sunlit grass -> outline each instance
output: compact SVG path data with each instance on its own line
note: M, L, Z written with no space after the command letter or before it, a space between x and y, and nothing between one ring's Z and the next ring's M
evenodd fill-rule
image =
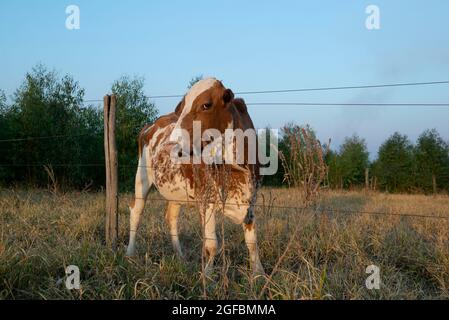
M367 211L387 212L392 215L401 213L449 216L449 197L441 196L368 194L361 192L326 192L313 208L303 210L257 207L256 211L261 259L268 275L283 253L296 227L299 232L267 286L262 298L269 299L449 299L449 220L440 219L379 216L360 213ZM0 299L204 299L201 277L201 247L199 217L194 208L185 208L180 221L180 233L186 261L174 257L164 217L165 202L148 201L138 235L138 255L128 260L124 255L128 232L128 215L127 204L132 195L121 195L119 249L115 254L104 246L104 194L74 193L56 196L41 190L1 190L0 195ZM223 285L221 258L217 258L216 271L206 288L207 298L257 299L267 279L253 280L249 269L248 256L241 227L225 221L226 256L229 262L227 287ZM279 189L262 189L259 203L268 202L270 192L276 206L300 206L295 190ZM65 268L69 265L77 265L81 272L81 290L67 290L64 284ZM381 269L381 290L369 290L365 288L366 267L373 264ZM327 211L328 207L357 212L353 214ZM150 197L159 197L155 192Z

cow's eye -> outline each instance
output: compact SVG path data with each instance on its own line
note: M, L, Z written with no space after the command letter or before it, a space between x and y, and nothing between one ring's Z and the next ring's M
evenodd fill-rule
M204 110L207 110L211 108L212 107L212 103L206 103L202 105L202 109Z

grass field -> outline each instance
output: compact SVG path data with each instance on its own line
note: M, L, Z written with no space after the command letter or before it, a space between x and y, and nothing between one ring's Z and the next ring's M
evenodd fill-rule
M270 199L277 205L298 206L298 194L294 190L280 189L262 189L257 202L266 204L256 209L261 260L269 277L253 280L249 269L248 256L241 227L226 220L223 224L225 255L218 255L214 276L203 286L201 274L201 247L199 219L196 208L186 208L180 220L181 239L186 258L184 262L174 256L164 218L165 203L159 201L147 202L138 237L138 255L132 259L127 259L124 254L128 233L128 211L126 206L132 195L122 195L120 202L120 219L119 250L115 255L104 246L104 194L72 193L55 196L44 190L4 190L0 191L0 299L198 299L205 298L254 299L260 297L266 299L449 299L449 219L391 216L399 213L449 216L449 196L397 195L357 192L324 192L315 207L303 210L269 207ZM69 265L77 265L81 272L81 290L67 290L64 284L65 268ZM380 268L381 282L380 290L368 290L365 285L366 267L373 264ZM332 212L326 207L354 211L354 213ZM391 215L368 215L365 211L385 212ZM221 216L218 231L221 239ZM155 192L149 197L159 197Z

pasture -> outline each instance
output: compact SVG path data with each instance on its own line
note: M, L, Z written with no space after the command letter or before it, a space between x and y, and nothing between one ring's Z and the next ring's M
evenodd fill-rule
M186 256L184 262L174 255L167 226L164 217L165 202L150 200L160 196L155 192L150 193L138 234L137 256L126 259L125 253L129 229L129 213L127 205L131 198L131 194L122 194L119 203L119 248L115 254L104 245L104 194L75 192L55 195L45 190L4 189L0 191L0 299L272 299L449 299L449 219L436 219L424 217L392 216L396 214L413 214L449 216L449 197L445 195L434 196L414 195L393 195L377 193L325 191L315 205L305 209L286 208L298 206L299 193L293 189L274 189L262 188L259 193L256 214L261 259L267 273L267 278L252 279L242 229L218 215L217 220L220 247L212 277L203 283L201 273L201 233L197 208L185 208L180 218L180 240ZM69 265L77 265L81 272L81 290L67 290L64 284L65 269ZM379 290L368 290L365 285L366 269L370 264L380 267L381 283ZM368 214L367 211L389 213L385 215Z

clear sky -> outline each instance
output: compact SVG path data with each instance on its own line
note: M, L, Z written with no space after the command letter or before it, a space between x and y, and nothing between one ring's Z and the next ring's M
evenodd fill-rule
M336 1L150 1L56 0L50 1L0 0L0 87L10 96L23 80L25 73L39 62L62 73L70 73L86 90L86 99L101 99L109 90L112 82L123 74L144 76L146 80L146 93L150 95L184 94L189 79L196 75L215 76L235 91L267 90L312 87L449 80L449 0L412 1L408 0ZM406 134L414 141L425 128L435 128L449 141L449 107L314 107L250 106L250 113L257 127L269 126L277 128L290 121L311 125L323 141L332 138L334 148L340 144L344 137L356 133L366 139L372 157L376 157L377 147L396 130ZM449 103L449 85L434 86L245 96L246 102L300 102ZM365 8L372 3L380 8L380 30L368 30L365 26L366 17ZM80 30L69 30L65 27L67 6L73 4L80 7ZM154 100L161 113L171 112L177 104L177 99Z

